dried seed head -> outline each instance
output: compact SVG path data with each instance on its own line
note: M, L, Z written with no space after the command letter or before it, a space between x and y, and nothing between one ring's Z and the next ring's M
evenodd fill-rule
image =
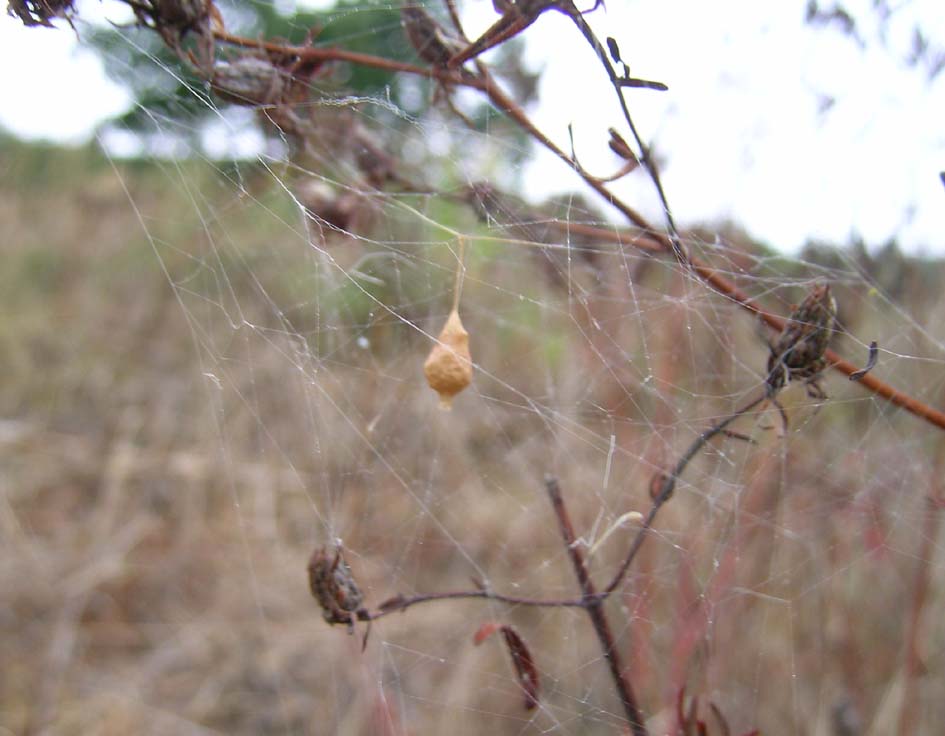
M401 21L407 38L420 58L436 66L445 66L449 60L459 49L459 44L446 35L444 31L424 9L411 0L408 0L401 8Z
M186 31L197 27L207 18L210 11L208 0L151 0L143 4L156 26L173 28L182 34Z
M27 27L42 26L53 28L52 20L59 17L69 19L74 12L73 0L9 0L7 8L8 14L17 16Z
M456 308L450 314L438 338L438 343L433 347L424 364L424 371L428 384L440 395L440 408L449 409L453 398L470 384L472 379L472 366L469 345L468 332L464 329Z
M768 375L767 382L769 393L774 394L792 380L814 380L826 367L825 353L835 326L837 307L828 284L817 284L808 293L802 302L792 313L772 348L768 363Z
M339 192L332 189L329 185L318 179L310 179L301 183L296 189L296 196L305 209L306 215L313 219L318 226L326 226L330 230L344 232L349 230L359 208L364 209L363 199L357 192L343 191Z
M280 100L287 86L288 75L267 59L250 56L246 56L231 62L220 61L215 64L210 86L216 95L225 101L244 106L273 105Z
M363 596L339 547L331 551L326 547L319 548L313 553L308 566L308 573L311 592L321 607L325 621L331 624L346 624L352 629L355 618L354 614L362 608Z

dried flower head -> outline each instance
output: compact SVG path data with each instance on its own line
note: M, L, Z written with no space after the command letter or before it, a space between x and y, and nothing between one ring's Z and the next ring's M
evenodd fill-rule
M813 286L800 305L793 311L776 341L772 345L768 363L767 392L772 396L782 389L789 381L802 380L808 383L808 392L823 399L823 392L816 383L818 376L826 367L825 353L835 326L837 307L828 283Z
M349 628L349 632L353 631L354 621L362 613L366 613L362 607L363 597L359 587L354 579L350 568L343 557L342 549L339 545L332 552L326 547L321 547L313 553L308 566L309 583L312 594L322 608L324 620L332 625L345 623Z
M420 6L412 0L408 0L401 8L401 20L407 38L420 58L436 66L445 66L449 60L460 48L459 43L448 36L435 20Z

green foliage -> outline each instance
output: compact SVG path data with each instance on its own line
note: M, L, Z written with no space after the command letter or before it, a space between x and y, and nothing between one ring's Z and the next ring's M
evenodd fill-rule
M110 166L94 145L70 148L47 143L24 143L12 136L0 135L0 174L4 182L13 184L19 193L35 193L38 197L51 190L61 190L77 186L90 175L97 174Z

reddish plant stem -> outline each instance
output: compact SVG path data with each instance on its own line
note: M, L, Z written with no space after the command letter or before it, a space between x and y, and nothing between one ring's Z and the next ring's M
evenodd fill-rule
M922 665L918 643L921 630L922 614L927 601L930 584L930 570L942 507L943 495L941 482L935 481L936 495L926 499L925 517L917 557L910 612L905 632L905 654L903 667L905 680L903 697L898 726L898 736L909 736L916 732L916 722L919 710L918 703L917 680L921 673ZM936 476L940 477L942 463L941 458L936 465Z
M216 40L238 47L262 50L306 61L322 60L327 61L343 61L393 72L404 72L442 80L454 84L463 85L482 90L482 85L469 73L462 71L447 70L436 67L421 67L416 65L334 47L296 46L238 36L222 30L214 30L213 35Z
M547 491L557 518L561 534L567 549L582 592L583 606L591 620L607 662L633 736L647 736L647 731L630 682L627 678L613 634L603 608L604 600L598 595L586 565L582 551L576 539L571 521L564 503L557 479L549 475L545 481Z

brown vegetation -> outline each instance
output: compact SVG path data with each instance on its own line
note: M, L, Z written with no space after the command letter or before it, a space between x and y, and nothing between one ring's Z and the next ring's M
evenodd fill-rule
M231 35L209 2L134 2L137 22L153 29L225 101L251 106L292 145L293 162L315 177L319 159L350 163L341 193L321 185L297 200L293 176L258 167L260 185L195 162L106 166L93 154L20 151L0 213L12 247L5 251L2 417L3 502L0 628L6 665L0 692L3 726L26 733L584 733L744 732L915 733L942 720L941 626L928 613L941 601L943 565L933 559L942 499L939 377L942 303L938 286L881 299L853 254L837 254L799 309L791 311L784 285L810 286L812 274L742 241L711 249L675 225L654 157L636 131L622 96L627 88L664 89L662 84L632 78L613 38L604 50L571 2L513 1L483 38L469 42L458 25L448 43L418 14L429 69L332 48L294 47ZM521 210L503 224L511 198L489 183L443 193L424 185L343 113L318 119L309 80L325 64L341 61L436 78L447 106L456 85L479 91L536 142L552 150L635 227L624 231L552 217L539 236ZM633 142L611 134L622 170L648 175L665 209L665 229L656 228L543 135L474 55L522 31L547 9L564 12L599 56L620 101ZM441 394L458 395L452 413L438 411L422 373L426 354L451 383ZM46 25L71 5L16 1L14 11L27 24ZM455 315L462 287L463 325L435 344L447 314ZM509 656L470 646L501 630ZM793 379L823 380L831 396L790 388ZM36 174L44 155L73 177ZM215 58L218 43L246 52L225 62ZM372 638L344 635L364 622L373 626ZM769 349L759 332L762 323L778 333ZM941 266L909 264L913 275Z

